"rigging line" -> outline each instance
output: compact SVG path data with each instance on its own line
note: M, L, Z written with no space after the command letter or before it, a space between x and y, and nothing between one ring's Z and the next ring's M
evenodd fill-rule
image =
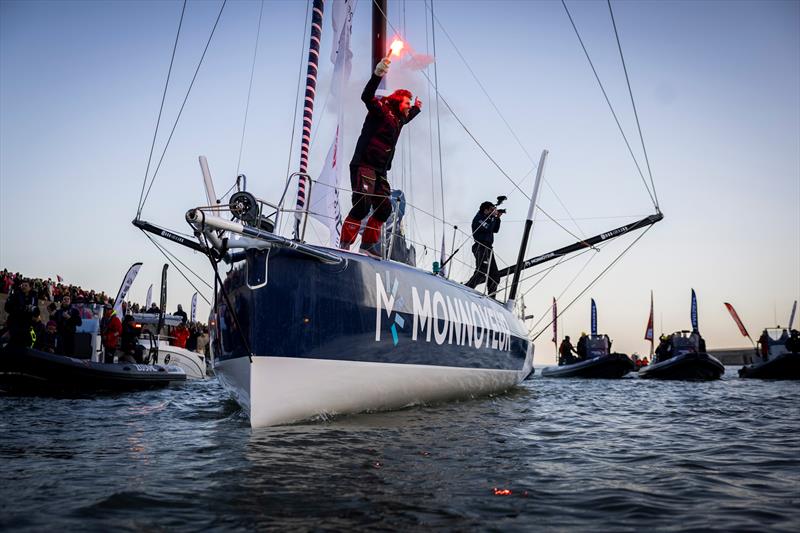
M432 17L439 26L458 55L489 102L506 127L529 160L534 166L525 177L533 172L537 167L538 163L533 158L512 127L489 94L477 75L475 73L467 60L463 55L458 47L440 20L433 13L433 8L431 3L431 13ZM550 184L548 179L544 178L545 184L554 195L559 203L567 214L580 233L585 237L585 234L572 215L569 209L555 190Z
M287 166L286 173L287 179L290 174L296 131L298 113L297 112L300 98L300 94L304 62L304 56L307 39L308 26L307 21L312 0L308 0L303 21L303 40L301 44L301 49L298 72L298 77L296 89L295 105L292 117L292 130L290 138L290 145L287 160ZM283 227L288 223L287 220L292 217L282 217ZM283 232L281 228L277 228L279 233ZM286 191L289 191L287 186ZM282 205L282 199L280 205Z
M227 306L227 310L229 311L234 323L236 330L237 330L245 348L247 350L249 362L252 363L254 354L253 353L246 335L245 335L238 318L238 314L235 307L231 303L227 290L219 274L218 267L218 263L210 253L205 255L209 259L215 278L215 289L219 287ZM218 296L215 291L214 297L213 312L218 315ZM205 235L203 235L203 242L207 250L211 249Z
M588 259L570 281L559 294L556 298L557 303L561 298L580 276L597 255L595 254L588 258ZM529 335L532 334L533 330L540 324L542 320L548 316L547 310L541 314L539 319L531 326L529 328ZM577 257L582 254L579 254L574 257Z
M203 299L207 304L211 305L211 302L205 296L189 279L182 271L181 269L177 267L171 257L165 253L165 252L157 242L149 235L145 234L146 236L156 247L173 266L181 275L195 290Z
M648 155L643 137L637 110L632 92L630 81L622 49L613 11L610 0L607 1L611 18L623 68L634 114L646 164L655 200L655 206L658 211L659 205L657 193L655 187Z
M627 248L620 253L618 257L590 282L585 289L580 292L563 310L556 315L556 320L567 310L604 275L653 227L652 225L646 228ZM552 325L553 321L552 319L531 341L532 342L536 340L548 327Z
M190 268L182 261L172 252L162 245L158 245L164 250L164 253L168 254L179 263L202 283L210 289L213 287L205 281L202 276L199 275ZM194 235L192 238L195 239ZM147 236L150 237L150 235Z
M446 215L445 209L444 190L443 181L444 183L442 155L440 119L440 107L439 103L440 95L437 88L436 95L437 100L436 113L437 132L438 154L439 177L440 185L440 195L442 214L443 220ZM434 22L435 18L433 4L434 0L431 0L430 7L431 15L432 19L431 24L431 32L434 59L437 57L436 46L436 35ZM438 89L438 61L434 61L434 83ZM445 233L443 226L443 238Z
M243 150L244 143L251 96L253 81L261 30L261 26L264 6L264 0L261 0L261 4L260 9L257 27L257 32L253 56L246 104L243 123L239 154L237 162L237 166L235 176L239 175Z
M542 274L547 274L552 267L546 267L529 275L525 277L520 279L520 284L524 282L534 278ZM573 259L575 259L588 252L593 250L586 248L579 253L575 255L570 257L564 256L555 265L559 265L567 262ZM522 294L523 296L531 291L529 289Z
M174 44L167 76L165 84L155 129L149 155L137 209L137 221L140 217L142 208L142 201L152 159L153 154L164 106L166 95L167 93L173 65L185 11L187 0L184 0L176 36Z
M434 213L433 234L433 242L436 243L437 239L435 219L435 211L436 207L435 198L435 184L433 179L434 171L434 150L433 127L433 116L429 111L428 115L429 123L429 150L430 160L431 182L431 189L432 209ZM428 28L428 17L425 15L425 27L426 49L426 54L430 54L430 48ZM433 105L430 90L431 85L429 82L426 86L426 97L431 106ZM391 27L391 24L387 18L387 22ZM425 3L427 6L427 1Z
M228 0L223 0L222 4L208 39L189 86L163 150L156 168L150 182L141 205L145 203L149 195L156 177L163 161L186 104L210 44L226 4Z
M655 207L658 208L658 204L648 185L640 166L635 156L618 118L604 87L600 79L596 69L590 57L577 28L570 12L566 5L565 0L561 0L563 6L579 41L592 70L611 112L640 176L651 199Z
M438 86L433 83L430 78L424 71L420 71L430 85L433 85L437 96L437 101L444 103L446 107L462 128L484 154L512 185L529 201L530 197L519 185L527 174L516 183L511 177L488 152L478 140L466 126L447 101L439 92ZM583 238L576 235L554 219L550 214L541 207L537 206L538 209L561 228L577 240L583 242ZM396 30L384 11L377 6L390 28L394 31Z

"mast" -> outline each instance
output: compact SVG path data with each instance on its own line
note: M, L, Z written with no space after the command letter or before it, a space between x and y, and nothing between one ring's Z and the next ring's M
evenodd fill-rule
M507 307L513 306L520 279L520 275L529 237L533 224L534 211L546 160L548 154L548 150L543 150L540 159L534 184L534 187L530 202L524 229L523 236L514 270L514 275L507 301L506 303Z
M300 225L304 210L307 217L308 203L307 192L309 181L307 173L311 133L318 68L319 54L324 6L324 0L313 0L307 74L304 101L302 136L300 159L297 198L295 216L294 240L302 240L302 235Z
M370 75L372 70L386 55L387 50L386 41L386 26L387 0L372 0L372 62L370 66Z

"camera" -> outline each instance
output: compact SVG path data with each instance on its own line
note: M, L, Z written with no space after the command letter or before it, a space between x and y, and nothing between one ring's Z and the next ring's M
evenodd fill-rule
M497 213L500 214L504 214L506 213L506 209L496 209Z

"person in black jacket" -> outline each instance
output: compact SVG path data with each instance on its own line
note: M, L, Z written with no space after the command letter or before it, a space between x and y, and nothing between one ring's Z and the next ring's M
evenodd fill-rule
M177 310L172 314L175 316L180 316L182 320L183 323L186 323L188 319L187 313L184 311L181 304L177 304Z
M15 348L26 348L32 345L31 329L33 321L34 308L38 310L38 303L36 295L31 289L30 281L26 280L22 280L13 290L6 301L4 308L8 315L7 323L10 337L9 342L9 346Z
M62 298L61 307L55 312L54 319L58 327L58 331L60 338L60 354L72 357L74 355L75 335L77 327L82 324L82 320L79 311L71 306L71 298L68 294Z
M494 235L500 230L501 217L504 211L498 211L492 202L486 201L481 204L478 212L472 220L472 234L475 242L471 248L476 262L476 268L471 278L464 284L472 289L486 280L487 294L492 295L496 292L499 281L499 274L492 250ZM488 282L486 279L488 272Z
M350 165L352 196L352 207L343 224L340 237L340 248L348 250L355 240L363 220L372 209L372 215L367 222L362 238L361 250L371 255L380 257L380 231L383 224L391 215L390 188L386 173L390 170L397 140L403 127L421 112L422 102L417 98L412 106L412 93L400 88L387 97L378 98L374 95L383 77L388 72L390 61L387 56L376 66L375 71L362 92L361 98L368 110Z

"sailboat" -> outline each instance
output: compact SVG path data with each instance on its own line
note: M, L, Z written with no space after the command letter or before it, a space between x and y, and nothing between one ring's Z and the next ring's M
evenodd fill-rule
M304 231L316 183L307 172L308 154L324 7L323 0L313 0L300 169L288 177L280 202L268 202L240 189L226 205L218 203L205 162L201 161L209 203L187 211L185 218L197 237L197 243L136 217L135 226L208 255L215 264L223 260L231 266L224 278L215 271L217 285L210 321L215 374L230 394L246 411L252 427L270 426L342 414L399 409L407 406L501 393L521 383L533 370L534 346L514 304L522 270L647 226L664 218L660 212L640 221L526 261L524 257L533 222L533 214L548 152L541 153L516 265L499 273L513 278L505 303L430 271L387 258L377 258L304 241ZM386 54L386 2L373 1L373 66ZM293 238L279 234L280 216L294 213L298 218ZM294 178L299 181L296 209L284 207L285 192Z

